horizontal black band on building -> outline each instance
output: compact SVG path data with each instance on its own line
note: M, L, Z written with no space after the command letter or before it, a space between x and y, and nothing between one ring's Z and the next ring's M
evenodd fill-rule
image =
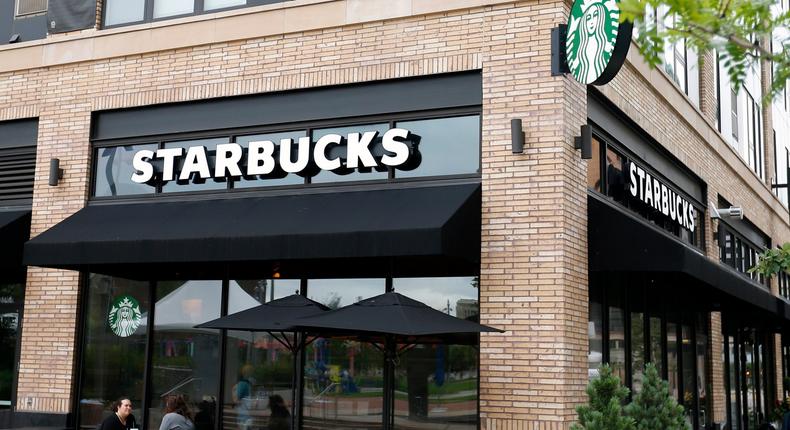
M0 211L0 245L0 269L6 270L13 269L18 269L22 262L22 257L23 245L29 237L31 214L31 210L10 210L8 211Z
M480 71L475 71L418 78L398 79L368 83L217 99L199 102L177 103L111 111L101 111L93 113L91 140L119 139L146 136L280 124L309 121L386 114L390 113L477 106L482 104L482 79Z
M404 271L410 258L433 258L450 273L455 264L461 272L469 265L479 266L480 235L468 233L479 229L481 196L480 184L469 184L331 193L193 201L97 205L88 206L25 244L25 264L30 265L130 276L136 279L151 279L164 274L175 276L187 268L194 279L195 270L209 277L228 267L244 272L245 268L261 271L261 262L314 261L316 270L329 263L335 272L347 265L350 272L364 271L366 265L359 262L389 264L393 258L405 260L399 269ZM211 271L212 264L223 265Z
M726 266L709 259L698 251L644 221L617 208L612 204L597 196L590 194L588 198L588 229L590 249L589 258L591 272L653 273L662 275L671 274L688 277L701 282L696 288L685 283L684 301L694 302L694 297L705 297L711 311L722 310L734 310L733 314L763 327L772 327L782 322L789 315L787 303L772 294L769 290Z

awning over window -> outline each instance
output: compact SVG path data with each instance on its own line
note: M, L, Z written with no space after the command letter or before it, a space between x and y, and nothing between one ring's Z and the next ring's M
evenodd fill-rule
M615 208L613 204L593 196L588 196L588 227L590 250L589 259L591 272L638 272L662 274L675 273L690 281L685 285L678 286L682 292L677 296L678 303L688 303L696 299L701 307L721 307L707 310L730 310L746 318L757 318L776 322L790 316L785 310L790 308L783 300L771 294L767 288L758 284L735 270L710 259L694 249L635 216Z
M24 242L29 238L31 213L31 210L12 210L4 211L0 210L0 269L10 269L21 268L22 264L22 255Z
M323 272L333 276L373 274L388 266L394 273L407 271L419 261L422 267L433 261L440 268L448 269L459 264L479 265L480 239L480 184L459 185L376 190L202 200L90 205L28 242L25 247L25 264L30 265L121 275L138 279L153 279L161 276L194 278L215 276L230 268L233 275L247 272L251 275L267 276L269 270L286 275L308 276Z

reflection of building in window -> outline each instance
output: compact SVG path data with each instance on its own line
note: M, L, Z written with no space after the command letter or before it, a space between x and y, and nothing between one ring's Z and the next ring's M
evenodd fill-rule
M0 315L0 328L8 329L12 330L16 330L18 326L18 313L7 313Z
M456 303L456 317L461 319L465 319L476 318L479 314L478 301L473 299L459 299Z

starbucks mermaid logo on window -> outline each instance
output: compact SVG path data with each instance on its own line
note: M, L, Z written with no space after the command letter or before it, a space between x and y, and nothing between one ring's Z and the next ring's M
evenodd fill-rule
M578 0L574 2L568 22L566 41L566 53L567 63L574 78L581 83L590 84L596 81L603 73L612 57L617 39L618 33L620 11L619 6L615 0Z
M113 301L108 316L108 320L109 326L113 333L120 337L128 337L135 333L141 322L142 316L139 304L135 298L130 296L120 296Z

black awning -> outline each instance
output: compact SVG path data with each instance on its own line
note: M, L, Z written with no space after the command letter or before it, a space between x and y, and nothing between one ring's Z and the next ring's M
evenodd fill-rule
M771 294L769 290L730 268L708 258L703 254L657 228L601 199L591 195L588 199L588 231L590 272L616 272L679 273L694 279L716 296L706 297L710 304L720 300L727 302L733 310L753 309L754 313L773 318L785 318L785 301Z
M480 184L459 185L237 198L191 201L90 205L28 242L25 247L25 264L30 265L124 275L142 279L148 276L138 271L166 273L172 275L186 271L185 276L198 276L213 265L252 267L261 277L270 266L262 266L259 262L323 262L315 267L330 264L340 271L349 259L355 259L358 272L365 272L358 261L374 262L383 259L401 258L405 261L436 258L479 263L480 241Z
M0 211L0 245L0 269L22 269L22 258L23 246L29 237L30 230L31 210L11 210L9 211Z

